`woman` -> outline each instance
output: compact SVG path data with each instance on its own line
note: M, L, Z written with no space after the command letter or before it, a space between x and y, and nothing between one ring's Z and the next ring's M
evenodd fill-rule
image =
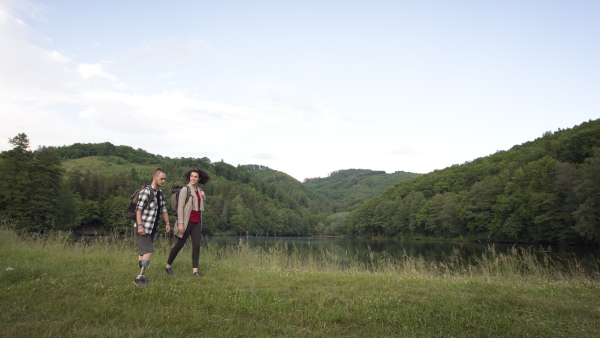
M198 271L198 267L200 252L201 235L202 225L202 211L204 210L205 194L198 186L200 184L206 184L210 179L208 173L201 169L195 168L187 171L183 177L189 184L182 189L179 194L179 201L184 202L178 204L177 217L177 225L174 229L174 235L178 237L177 242L170 252L167 264L165 268L165 272L170 275L174 274L171 266L179 251L183 248L188 237L191 235L192 241L192 272L194 277L203 277ZM191 193L191 197L185 203L187 195Z

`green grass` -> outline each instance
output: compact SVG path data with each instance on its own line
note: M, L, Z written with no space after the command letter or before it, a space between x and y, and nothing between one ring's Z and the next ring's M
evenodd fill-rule
M166 240L158 238L155 253L147 275L154 283L147 288L137 288L131 283L138 271L133 240L106 237L90 243L72 243L66 234L22 238L10 230L0 230L0 336L20 337L51 336L153 337L158 336L254 337L275 336L312 337L348 336L353 337L431 337L494 337L533 336L552 337L597 336L600 331L600 282L580 277L576 262L539 261L525 250L502 255L490 250L475 264L468 264L457 258L444 265L429 263L419 257L407 257L399 261L373 254L371 262L361 263L351 257L341 263L337 255L325 253L322 257L304 256L282 244L266 249L249 246L244 242L231 246L223 246L210 242L202 247L200 269L207 278L195 279L191 276L190 244L186 245L173 265L176 275L168 276L162 271L170 247Z

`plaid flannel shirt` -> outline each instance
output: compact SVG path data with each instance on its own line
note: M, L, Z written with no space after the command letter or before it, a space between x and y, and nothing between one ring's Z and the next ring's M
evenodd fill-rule
M165 197L163 193L160 189L155 190L155 195L153 200L150 200L150 191L149 189L153 187L151 186L142 190L139 195L139 201L137 205L136 210L142 211L141 220L143 226L146 234L151 234L153 229L154 225L159 209L157 198L157 194L161 194L160 214L167 212ZM134 222L134 227L137 227L137 222ZM146 208L146 205L149 205L149 208Z

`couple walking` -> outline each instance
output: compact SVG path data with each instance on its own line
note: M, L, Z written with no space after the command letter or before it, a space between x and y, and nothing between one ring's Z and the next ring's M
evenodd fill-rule
M206 184L210 179L208 173L202 169L194 168L187 171L182 178L189 184L180 190L177 214L177 224L174 228L173 234L177 237L177 241L170 252L165 270L168 275L173 275L172 265L179 252L183 248L188 237L192 237L192 276L197 277L203 277L198 270L200 250L202 223L202 211L204 210L205 196L204 192L199 188L199 184ZM136 229L136 241L138 248L138 260L140 273L134 280L135 285L143 287L149 283L145 275L145 271L149 264L154 251L153 242L158 229L159 220L161 215L166 224L165 230L168 234L171 229L167 211L165 197L161 189L166 179L166 173L158 167L153 173L151 185L143 189L139 195L139 201L136 208L136 221L134 225Z

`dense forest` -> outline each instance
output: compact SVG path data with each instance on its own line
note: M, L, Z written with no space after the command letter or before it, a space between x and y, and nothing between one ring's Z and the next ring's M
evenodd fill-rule
M382 195L364 202L345 218L343 232L348 234L393 237L435 237L493 241L567 243L575 244L588 243L600 244L600 120L593 120L570 129L548 132L537 139L471 162L446 168L402 182L388 190Z
M208 171L212 179L204 188L207 195L207 210L204 215L204 231L211 235L258 235L267 236L342 235L380 237L458 239L466 240L584 244L600 244L600 119L583 123L571 129L548 132L536 140L462 164L425 174L416 174L399 171L391 174L363 169L350 169L333 172L328 177L307 179L302 183L283 173L261 165L245 165L233 166L222 161L214 162L207 158L171 158L152 154L144 150L104 143L30 149L28 135L20 134L8 141L14 149L0 153L0 171L4 178L0 183L0 220L26 231L71 230L77 232L126 232L132 226L125 216L129 195L141 185L149 183L152 169L159 166L167 172L167 183L162 189L169 197L171 185L183 183L182 174L191 167L200 167Z

